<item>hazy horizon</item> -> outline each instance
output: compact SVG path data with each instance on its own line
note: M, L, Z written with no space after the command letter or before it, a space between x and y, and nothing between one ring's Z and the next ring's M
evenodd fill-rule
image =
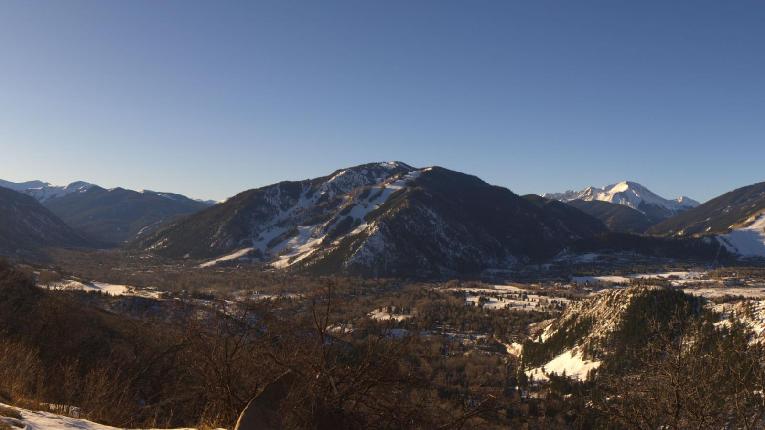
M328 175L342 168L337 168L322 174L314 176L302 178L291 178L279 180L269 183L260 184L244 188L230 195L220 198L211 198L201 197L191 194L179 192L176 190L156 188L128 187L120 184L110 185L106 185L98 182L81 179L70 180L59 183L39 178L12 180L5 178L0 178L0 180L5 180L16 183L20 183L38 181L47 182L54 186L65 186L74 182L82 181L94 184L108 189L121 187L138 191L170 192L175 193L184 194L188 197L200 200L212 200L221 202L241 192L251 189L274 184L283 180L292 180L296 181L304 179L312 179ZM519 192L504 184L489 183L507 188L519 195L530 194L560 193L568 191L580 191L591 186L603 188L609 186L625 181L630 181L639 182L628 178L623 178L606 183L582 185L578 187L554 190L547 190L536 192ZM660 194L662 198L673 199L680 197L689 197L702 203L710 199L701 200L685 194L667 195ZM403 160L376 160L371 163L377 162L394 161L403 162L417 168L432 167L436 165L414 165ZM482 179L480 174L473 172L461 172L477 176ZM646 186L649 190L654 191L653 187L644 183L639 184ZM751 184L744 184L742 185L733 187L728 191L745 186ZM355 167L350 165L341 167L343 168ZM448 166L438 166L440 167L449 168Z
M702 202L733 189L761 181L761 162L765 157L765 50L765 4L753 1L609 2L489 2L478 5L458 2L296 2L101 2L8 1L0 5L0 42L3 77L0 83L0 149L4 155L0 178L16 182L36 179L62 185L79 179L105 186L176 192L196 198L222 200L244 190L276 182L322 176L341 168L373 161L399 160L420 167L438 165L477 176L520 194L555 192L632 180L669 199L682 194Z

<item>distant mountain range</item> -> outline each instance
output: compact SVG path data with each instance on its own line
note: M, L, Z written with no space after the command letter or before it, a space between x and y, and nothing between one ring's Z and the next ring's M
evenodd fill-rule
M638 183L630 181L624 181L602 188L588 187L580 191L568 191L561 193L547 193L543 197L559 200L573 205L585 212L603 221L613 231L643 233L650 227L677 214L699 205L695 200L682 196L675 199L666 199L654 193L644 186Z
M665 219L685 210L695 207L699 205L695 200L682 196L672 200L664 198L654 193L639 183L628 181L624 181L602 188L588 187L580 191L567 191L563 193L551 193L542 195L547 198L568 202L580 200L585 201L599 201L627 206L643 213L651 219Z
M37 180L19 183L10 182L4 180L0 180L0 187L6 188L29 195L33 197L40 202L44 202L50 199L63 196L71 193L84 192L95 185L81 181L74 182L65 186L58 186L45 182Z
M33 197L80 234L104 246L118 245L147 233L165 223L208 207L211 203L194 200L178 194L147 191L135 191L122 188L106 189L94 184L78 181L65 186L58 186L42 181L33 181L18 183L0 180L0 186Z
M1 182L4 227L0 253L15 255L48 246L124 246L133 251L146 252L170 258L195 260L203 267L230 262L253 262L273 269L395 277L447 277L453 275L477 275L581 253L633 252L663 258L717 259L723 251L745 257L765 257L765 182L740 188L701 205L686 197L665 200L638 183L627 181L603 188L590 187L578 192L519 196L507 189L485 183L477 177L439 167L417 168L401 162L382 162L346 168L316 179L283 182L242 192L218 205L197 201L178 194L102 187L82 181L59 187L38 180L24 183Z

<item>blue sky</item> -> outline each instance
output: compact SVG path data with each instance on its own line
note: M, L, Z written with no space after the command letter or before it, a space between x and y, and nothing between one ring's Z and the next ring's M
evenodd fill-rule
M143 1L71 1L2 1L0 13L0 178L11 180L41 179L60 184L80 179L106 185L180 192L196 197L221 199L246 189L286 179L303 179L367 161L400 160L419 166L438 165L474 174L519 193L546 192L634 179L666 197L685 194L702 201L739 186L765 180L765 1L455 1L242 2Z

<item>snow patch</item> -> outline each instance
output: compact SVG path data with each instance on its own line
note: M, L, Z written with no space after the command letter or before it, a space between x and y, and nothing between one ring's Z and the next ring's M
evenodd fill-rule
M208 261L199 265L200 268L205 268L213 266L219 263L234 260L236 260L245 256L255 249L253 248L244 248L227 255L218 258L213 260Z
M735 228L730 232L726 234L718 236L723 244L729 251L745 257L765 257L765 214L761 214L752 221L748 226Z
M593 361L584 359L583 352L575 348L571 350L567 350L544 365L525 372L530 379L539 380L546 380L550 378L547 376L553 374L561 376L565 375L570 378L578 380L586 380L589 372L600 367L601 361Z
M375 310L367 315L372 319L380 321L389 321L391 320L399 322L412 318L412 315L408 314L392 314L388 312L385 308L381 308Z
M47 412L27 410L0 403L1 406L16 410L20 413L22 419L18 419L0 416L0 423L7 423L13 428L18 428L26 430L119 430L119 428L96 423L88 420L76 418L72 418ZM179 429L178 430L194 430L190 428Z

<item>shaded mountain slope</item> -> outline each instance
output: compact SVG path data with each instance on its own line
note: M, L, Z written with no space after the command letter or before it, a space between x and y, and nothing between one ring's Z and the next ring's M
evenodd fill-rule
M275 268L303 270L325 273L340 272L381 276L434 276L458 273L473 273L495 267L506 267L518 262L547 258L574 240L604 232L602 223L577 210L555 202L527 200L504 188L490 185L473 176L437 167L417 169L400 162L368 164L340 170L322 178L297 182L284 182L244 192L219 205L187 218L137 243L137 248L174 258L217 258L221 260L247 258L268 264Z
M646 214L628 206L599 201L572 200L568 204L600 220L612 231L619 232L638 233L642 233L661 219L655 219Z
M0 254L12 256L40 256L44 247L76 247L89 245L87 241L50 211L44 207L33 198L6 188L0 187Z

